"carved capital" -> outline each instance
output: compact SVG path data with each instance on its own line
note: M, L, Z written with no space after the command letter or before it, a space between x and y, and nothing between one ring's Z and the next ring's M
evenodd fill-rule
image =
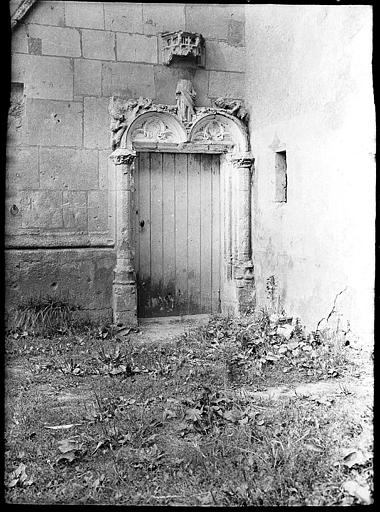
M110 156L115 165L127 165L132 166L134 163L136 156L136 152L132 150L122 149L116 149Z
M251 168L253 164L254 160L252 154L247 152L248 153L238 154L231 154L230 158L232 163L235 168Z

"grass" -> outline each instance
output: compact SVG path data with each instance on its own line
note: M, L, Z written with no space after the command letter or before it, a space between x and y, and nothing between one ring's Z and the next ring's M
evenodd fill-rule
M137 342L133 334L122 338L111 325L106 328L95 327L69 334L60 334L50 339L21 332L10 333L6 342L7 367L11 370L6 380L5 459L7 491L6 499L8 503L224 506L337 505L362 502L342 489L344 482L353 478L372 488L372 462L369 456L350 468L343 462L342 449L355 446L370 422L371 412L364 408L360 417L352 395L344 385L332 402L321 403L300 397L285 398L280 401L250 396L249 392L291 382L316 382L354 374L358 369L349 356L350 347L342 337L325 334L320 345L300 330L288 341L278 334L265 316L235 319L215 317L207 324L167 342Z

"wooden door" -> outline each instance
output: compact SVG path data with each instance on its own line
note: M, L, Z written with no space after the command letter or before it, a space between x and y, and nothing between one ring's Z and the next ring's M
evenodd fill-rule
M205 313L216 313L220 311L220 182L219 155L155 153L140 153L136 163L136 231L137 235L136 254L136 264L138 291L138 317L172 316Z

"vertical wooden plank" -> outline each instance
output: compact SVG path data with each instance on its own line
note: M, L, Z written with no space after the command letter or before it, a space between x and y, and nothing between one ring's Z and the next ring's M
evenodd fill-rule
M151 204L151 272L150 270L151 282L150 287L152 316L161 316L162 312L162 303L163 289L162 285L163 271L163 216L162 201L163 197L162 178L162 154L158 153L151 153L151 169L150 182Z
M211 184L212 176L211 172L212 160L212 155L203 154L199 156L201 161L200 186L200 246L201 250L200 259L200 298L201 312L206 313L211 312L212 266L212 255L211 240L213 228Z
M175 209L174 186L174 154L162 153L163 165L162 169L163 175L163 241L163 292L166 298L166 315L176 315L176 291L175 278L176 274L175 259Z
M139 258L138 277L138 315L142 317L146 315L146 311L150 306L150 294L149 290L150 284L151 267L150 254L150 236L151 231L150 214L150 157L149 153L141 153L139 159L138 198L139 207L138 209L136 230L139 238Z
M220 313L220 284L221 262L221 224L220 213L221 209L220 200L220 159L219 155L212 155L211 176L211 191L212 213L212 232L211 236L212 260L211 272L212 280L212 296L211 313Z
M201 197L200 180L200 156L196 154L189 154L188 157L188 252L188 314L200 314L200 222L200 201Z
M188 277L187 258L188 236L188 220L187 199L188 195L187 184L188 177L187 158L187 154L174 154L175 170L175 180L174 184L175 192L175 259L176 281L176 300L178 308L178 314L188 314L187 302L188 298Z

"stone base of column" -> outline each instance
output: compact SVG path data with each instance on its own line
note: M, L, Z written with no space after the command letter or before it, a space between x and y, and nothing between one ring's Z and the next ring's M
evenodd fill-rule
M254 283L253 265L251 261L249 261L242 263L235 267L234 276L235 274L236 296L236 308L238 314L253 313L255 309L256 305L255 282Z
M138 322L137 313L137 302L136 283L128 283L122 284L118 283L114 283L113 288L113 320L114 324L122 324L125 326L137 326Z

